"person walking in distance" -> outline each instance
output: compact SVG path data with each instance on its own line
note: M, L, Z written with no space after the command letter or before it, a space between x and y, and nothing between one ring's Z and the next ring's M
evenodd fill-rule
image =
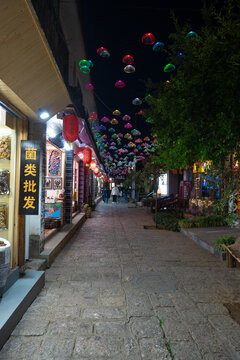
M117 198L119 195L119 191L118 187L114 186L111 193L113 200L112 200L115 204L117 202Z

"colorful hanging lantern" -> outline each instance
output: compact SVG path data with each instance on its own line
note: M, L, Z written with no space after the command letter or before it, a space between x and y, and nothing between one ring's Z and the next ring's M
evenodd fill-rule
M132 135L135 136L140 136L141 134L141 132L136 129L133 129L131 132Z
M141 105L142 103L142 102L139 98L135 98L134 100L133 98L132 104L135 105Z
M141 111L138 111L138 115L143 115L143 110L139 110Z
M199 35L195 32L193 31L189 31L191 32L187 32L189 33L185 36L188 37L193 38L197 38L198 36Z
M83 163L86 164L84 165L88 167L91 162L92 158L92 152L90 148L85 148L83 151Z
M88 120L91 121L96 121L98 116L96 112L91 112L89 115L89 116Z
M147 33L143 35L142 38L142 43L145 45L153 45L155 41L155 36L151 33Z
M100 125L99 127L99 131L105 131L106 129L107 128L103 125Z
M117 125L118 124L118 120L114 118L109 122L113 125Z
M135 68L135 67L131 65L128 65L124 67L124 72L128 74L133 73L134 73L136 69Z
M121 112L117 109L113 111L113 115L116 116L120 116L121 114Z
M109 118L108 118L104 116L104 117L101 118L101 122L106 123L110 121Z
M164 47L165 46L163 42L157 42L153 45L152 50L155 52L161 51Z
M122 118L123 121L130 121L131 120L131 116L127 115L124 115Z
M119 138L123 138L123 134L122 133L118 133L117 135Z
M85 88L88 90L93 91L94 90L94 86L90 83L86 85L85 84Z
M121 80L119 80L115 83L115 87L117 88L121 88L125 87L125 83Z
M143 142L143 141L139 138L135 140L135 143L139 144Z
M111 133L115 132L115 129L114 128L110 128L109 127L108 132L113 132Z
M164 69L164 72L171 72L175 70L176 68L174 64L168 64L164 67L163 71Z
M124 125L124 128L131 129L132 127L133 126L129 123L128 123Z
M74 115L70 114L63 117L63 136L66 141L71 142L77 140L79 134L78 123L78 118Z
M90 73L90 64L88 60L80 60L79 63L79 67L81 72L86 74Z
M144 138L144 140L145 142L150 141L150 138L148 136Z
M95 169L97 165L95 161L91 161L90 166L91 170L95 171L93 170Z
M132 64L134 62L134 58L130 55L125 55L122 60L123 62L124 63L128 65Z
M101 47L97 49L97 54L102 57L105 58L111 57L110 56L110 54L106 48L102 47Z

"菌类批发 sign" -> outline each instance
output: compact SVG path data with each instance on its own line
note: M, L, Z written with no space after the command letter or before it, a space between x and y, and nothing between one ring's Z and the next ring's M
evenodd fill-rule
M39 180L40 158L40 141L30 140L21 140L21 154L20 177L20 183L19 206L19 215L37 215L39 206Z

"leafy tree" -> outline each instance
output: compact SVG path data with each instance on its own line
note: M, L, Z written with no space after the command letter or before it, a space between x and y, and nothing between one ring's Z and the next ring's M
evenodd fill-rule
M176 32L170 35L172 42L168 51L169 63L176 65L176 70L170 76L170 82L166 83L155 84L148 82L147 86L152 96L145 97L149 107L145 112L145 116L151 118L154 122L154 131L157 135L159 145L158 152L158 161L165 164L167 168L179 168L187 165L191 165L197 160L211 160L222 167L228 155L239 150L240 136L240 98L239 94L240 74L240 1L225 0L223 7L219 10L212 6L208 8L203 5L203 19L205 23L199 31L197 37L186 36L192 28L188 24L181 27L174 17Z

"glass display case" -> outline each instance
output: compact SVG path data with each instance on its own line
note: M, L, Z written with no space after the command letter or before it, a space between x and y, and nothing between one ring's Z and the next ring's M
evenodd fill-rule
M10 242L12 248L13 246L14 230L15 186L16 153L16 119L12 117L7 115L6 111L0 107L0 237Z

